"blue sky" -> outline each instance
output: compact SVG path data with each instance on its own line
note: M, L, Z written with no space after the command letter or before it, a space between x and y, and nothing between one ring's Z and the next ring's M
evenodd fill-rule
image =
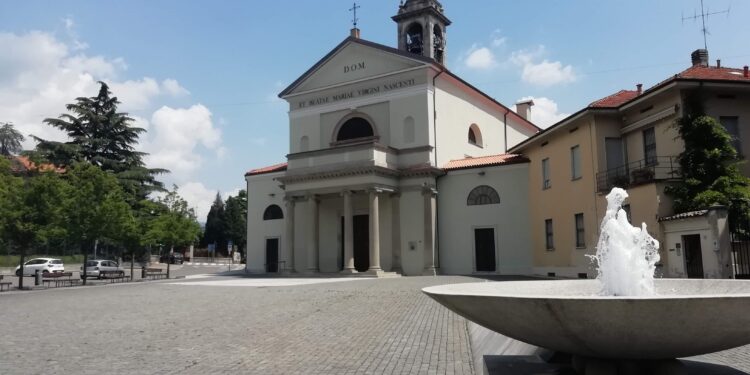
M239 1L138 0L122 1L75 0L61 1L0 1L0 94L0 122L11 121L25 133L51 138L61 137L40 122L45 117L57 117L76 96L96 94L96 80L105 79L123 102L122 108L135 116L139 125L150 129L140 148L152 154L148 163L174 171L163 180L180 185L180 191L203 216L216 192L231 193L244 186L243 174L248 169L284 161L288 148L286 107L275 95L349 35L352 2L339 0ZM682 15L692 15L700 6L699 0L557 1L442 0L446 14L454 22L448 29L448 68L508 106L527 96L535 98L533 120L544 127L597 99L624 88L633 90L637 82L648 87L688 67L690 52L704 45L699 22L681 20ZM722 58L722 65L740 67L750 64L750 2L738 0L704 0L710 12L731 8L731 14L711 17L708 21L710 59ZM397 12L398 0L360 0L359 25L364 39L392 46L396 45L396 26L389 18Z

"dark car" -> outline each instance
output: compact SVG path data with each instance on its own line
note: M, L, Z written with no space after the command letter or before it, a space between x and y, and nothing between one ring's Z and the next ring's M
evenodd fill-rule
M184 258L182 254L180 253L174 253L172 254L162 255L160 258L160 263L181 264L185 263L184 262Z

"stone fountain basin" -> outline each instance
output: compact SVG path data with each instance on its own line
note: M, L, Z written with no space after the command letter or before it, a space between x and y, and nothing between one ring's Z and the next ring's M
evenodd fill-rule
M630 359L661 359L685 357L719 351L743 345L750 344L750 280L713 280L657 279L655 284L658 295L638 297L597 296L601 284L596 280L569 280L490 282L446 285L424 288L423 292L456 313L491 330L520 341L554 350L588 357Z

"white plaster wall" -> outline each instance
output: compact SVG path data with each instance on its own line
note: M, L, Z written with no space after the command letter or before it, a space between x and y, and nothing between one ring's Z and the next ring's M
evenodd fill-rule
M474 157L505 153L505 127L503 123L505 112L496 107L485 104L478 94L471 95L451 83L439 78L436 83L437 135L437 166L442 166L450 160L459 159L469 156ZM508 148L531 135L532 131L524 129L514 122L508 121ZM482 141L482 147L478 147L467 142L469 127L475 123L480 129Z
M528 164L500 166L453 171L438 179L438 206L440 269L441 274L470 274L475 273L474 228L495 228L496 268L498 274L527 274L531 272L532 261L529 223L528 194ZM474 206L467 206L467 198L472 189L481 185L492 186L500 196L501 204ZM478 174L484 172L483 176Z
M723 267L720 261L719 252L719 239L715 236L710 224L707 216L663 222L666 243L660 244L666 251L668 258L668 269L665 276L668 277L680 278L687 277L684 248L682 241L682 236L698 234L701 236L701 251L704 275L705 278L721 278ZM680 250L677 249L677 244L680 244Z
M279 258L283 261L284 254L283 250L285 245L283 236L285 229L284 220L263 221L263 214L266 208L272 204L278 205L284 213L285 218L287 214L283 199L284 193L275 179L283 175L283 172L263 175L247 177L248 205L247 232L247 261L246 268L248 272L257 273L264 273L266 261L265 244L267 238L279 238Z
M424 268L424 247L425 243L424 234L424 199L421 191L417 190L411 190L407 191L403 191L399 200L399 207L401 215L400 221L401 245L401 253L402 271L404 275L422 275Z

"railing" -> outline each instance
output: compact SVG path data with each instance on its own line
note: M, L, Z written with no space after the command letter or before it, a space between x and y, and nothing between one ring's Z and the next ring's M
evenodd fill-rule
M678 179L681 178L680 166L675 156L663 156L650 158L632 162L623 165L606 171L597 173L597 190L600 192L606 192L615 186L623 188L649 183L660 180Z

